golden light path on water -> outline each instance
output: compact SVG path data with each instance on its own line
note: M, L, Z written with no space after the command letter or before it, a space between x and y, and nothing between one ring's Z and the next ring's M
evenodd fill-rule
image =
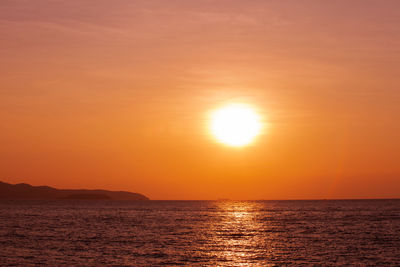
M235 263L234 266L248 266L253 263L260 263L260 259L264 260L271 257L274 251L272 246L266 244L272 241L259 233L265 231L268 225L260 211L266 206L262 204L254 201L221 201L216 203L219 216L219 220L213 223L210 230L214 233L214 241L216 248L213 250L217 257L226 261L227 266L233 266L230 264Z

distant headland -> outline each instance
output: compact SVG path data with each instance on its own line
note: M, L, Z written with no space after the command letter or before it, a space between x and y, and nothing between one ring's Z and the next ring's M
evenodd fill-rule
M0 181L0 199L16 199L39 200L73 199L107 200L149 200L149 198L141 194L124 191L93 190L83 189L76 190L74 189L58 189L47 186L33 186L25 183L15 184L15 185L3 182Z

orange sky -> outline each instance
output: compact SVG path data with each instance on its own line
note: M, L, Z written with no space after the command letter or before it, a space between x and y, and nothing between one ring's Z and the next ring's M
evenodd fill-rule
M361 0L349 1L227 1L223 0L141 1L98 1L2 0L0 8L0 180L13 183L26 182L35 185L47 185L63 188L99 188L140 192L153 199L263 199L400 197L400 1ZM253 104L268 124L268 130L249 147L233 148L215 142L208 131L206 118L211 110L231 101Z

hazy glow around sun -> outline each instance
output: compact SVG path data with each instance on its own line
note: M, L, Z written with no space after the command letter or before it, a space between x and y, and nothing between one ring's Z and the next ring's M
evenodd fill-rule
M217 110L212 113L211 120L211 132L218 141L227 145L239 147L244 146L252 142L255 137L261 132L262 125L260 117L253 109L251 106L244 104L230 104Z

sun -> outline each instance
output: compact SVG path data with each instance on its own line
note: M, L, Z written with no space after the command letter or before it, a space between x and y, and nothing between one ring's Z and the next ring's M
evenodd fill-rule
M214 111L211 116L211 123L210 125L211 131L217 141L230 146L241 147L250 144L261 131L262 125L260 117L251 106L244 104L236 104L230 104Z

